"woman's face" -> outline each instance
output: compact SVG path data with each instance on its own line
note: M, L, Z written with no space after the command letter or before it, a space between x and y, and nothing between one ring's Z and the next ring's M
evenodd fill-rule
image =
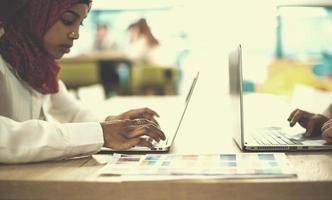
M130 42L134 42L138 40L139 38L139 31L137 27L130 27L128 30L129 38Z
M43 41L43 45L47 52L51 55L56 59L62 58L65 53L69 53L70 49L73 45L73 41L79 38L79 28L83 21L86 17L88 13L89 9L88 5L84 4L75 4L61 16L59 20L50 28L44 36Z

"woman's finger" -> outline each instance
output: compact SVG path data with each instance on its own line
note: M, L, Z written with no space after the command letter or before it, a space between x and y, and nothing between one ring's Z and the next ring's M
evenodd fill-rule
M120 150L129 149L135 146L140 143L140 140L142 139L138 138L133 138L131 139L127 139L125 140L127 141L123 142L122 147Z
M161 130L155 128L155 127L147 125L143 125L128 133L127 136L129 138L140 137L145 135L150 137L154 139L154 140L158 142L161 140L159 139L164 139L164 135L163 137Z
M130 122L128 122L129 126L128 128L131 129L129 130L137 128L137 126L146 125L152 125L156 127L157 129L161 129L160 128L159 124L157 124L154 122L150 120L142 118L140 118L138 119L130 120Z
M297 109L295 113L293 115L290 121L290 126L293 127L299 120L302 116L302 112L303 113L301 110Z
M144 116L143 117L143 118L148 119L150 121L151 121L158 126L159 126L159 125L158 121L153 117L155 116L146 115Z
M314 120L309 120L309 122L307 124L306 129L305 136L309 137L313 135L314 128L316 123Z
M150 141L143 138L140 138L139 143L136 144L136 146L147 147L151 149L154 147L152 143Z
M155 116L160 117L158 113L155 111L149 108L142 108L142 111L143 115L149 114L147 115L151 116Z
M154 123L159 125L158 121L154 118L157 117L159 117L158 113L151 109L147 108L140 108L138 109L133 109L126 112L122 114L121 115L108 117L106 121L107 121L110 119L114 120L118 119L122 120L129 119L133 120L134 119L140 119L144 118L154 122Z
M152 122L148 120L144 119L137 119L133 120L121 120L125 123L123 123L124 129L125 130L123 133L124 137L130 138L137 137L144 135L147 135L153 138L157 141L161 140L159 139L165 140L166 138L165 134L163 132L160 128L160 127L156 125Z
M290 122L294 116L295 114L299 109L294 109L296 110L293 110L287 120Z
M327 141L325 142L332 143L332 126L330 126L326 128L325 131L322 132L322 138L325 140Z
M322 127L321 130L323 132L328 128L331 126L332 126L332 120L328 120L330 121L325 122Z
M121 150L124 149L129 149L135 146L141 146L151 148L153 148L153 144L149 141L144 138L130 138L132 139L127 139L123 144L123 148L121 148Z
M327 138L332 138L332 126L330 125L331 126L326 126L324 131L322 131L322 137Z
M159 117L159 114L153 110L149 108L141 108L139 109L131 110L130 113L130 118L132 119L141 118L145 118L150 117L148 118L155 117L153 116Z

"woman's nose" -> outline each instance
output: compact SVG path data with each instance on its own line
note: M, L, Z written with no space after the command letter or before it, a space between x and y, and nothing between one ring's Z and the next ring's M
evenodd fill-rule
M75 40L79 38L79 32L77 31L72 31L68 33L68 37L71 39Z

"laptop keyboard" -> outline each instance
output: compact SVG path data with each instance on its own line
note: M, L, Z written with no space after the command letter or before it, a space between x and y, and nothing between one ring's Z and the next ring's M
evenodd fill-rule
M292 140L283 135L279 130L271 129L261 129L263 130L259 130L258 133L252 135L252 137L258 144L263 145L295 145L300 143Z
M154 139L152 142L152 145L155 147L162 147L166 145L167 141L168 140L161 140L158 142L157 143Z

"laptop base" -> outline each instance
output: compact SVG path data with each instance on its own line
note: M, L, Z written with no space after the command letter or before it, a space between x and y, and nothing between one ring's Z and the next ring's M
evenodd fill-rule
M115 150L107 148L103 148L96 154L112 154L116 153L125 154L160 154L169 153L170 149L170 147L165 147L161 148L155 149L150 149L146 148L136 149L136 148L132 150Z

